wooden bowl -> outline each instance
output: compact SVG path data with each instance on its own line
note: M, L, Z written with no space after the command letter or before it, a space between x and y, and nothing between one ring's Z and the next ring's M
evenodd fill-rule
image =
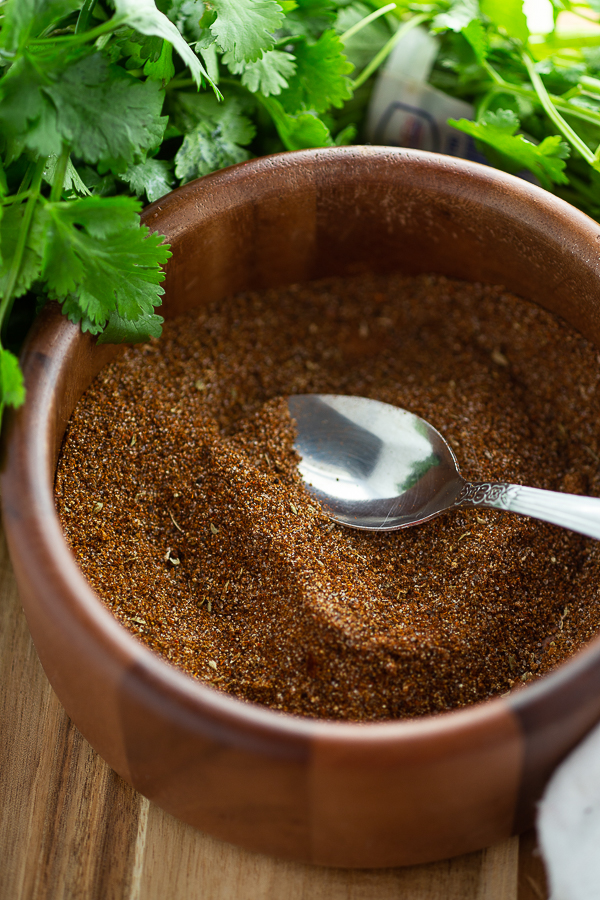
M41 662L66 711L96 750L134 787L174 815L221 838L259 851L325 865L373 867L420 863L479 849L531 825L536 802L553 768L600 717L600 643L598 639L550 675L510 696L439 716L390 723L350 724L296 718L240 701L188 677L143 646L112 617L83 577L62 535L53 500L53 478L64 428L76 402L100 368L121 350L99 345L49 307L36 322L22 355L28 392L25 406L7 421L1 476L5 529L24 607ZM450 277L498 284L557 313L600 347L600 228L594 221L539 188L489 168L442 156L399 149L358 147L290 153L249 162L193 182L146 208L144 222L169 238L174 255L168 266L164 312L169 316L234 292L371 269L442 273Z

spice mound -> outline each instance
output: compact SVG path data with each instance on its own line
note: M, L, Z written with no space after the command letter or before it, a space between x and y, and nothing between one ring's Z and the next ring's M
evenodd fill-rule
M516 482L553 490L600 495L600 424L597 413L600 366L593 346L545 311L493 287L451 281L444 278L361 275L236 296L167 323L161 340L130 350L102 371L76 407L66 432L56 478L56 500L65 535L85 576L118 620L148 646L187 673L237 697L299 715L356 720L412 717L464 706L516 688L553 668L595 635L600 625L600 544L551 525L497 511L460 510L411 529L382 534L354 531L332 523L305 492L299 476L286 397L295 393L335 393L365 396L403 407L431 422L450 441L466 479Z

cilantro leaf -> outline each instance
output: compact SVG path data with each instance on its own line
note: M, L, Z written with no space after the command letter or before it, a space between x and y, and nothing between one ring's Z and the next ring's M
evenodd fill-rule
M83 166L80 170L80 174L88 190L92 195L99 196L109 196L117 193L117 179L113 174L100 175L97 170L89 166Z
M556 95L563 94L577 86L580 80L586 73L586 66L582 64L567 65L564 60L560 60L560 65L550 58L539 61L534 68L539 73L546 88L550 92Z
M161 117L163 95L155 81L142 82L117 66L107 64L101 53L96 53L65 69L60 80L44 89L56 107L58 129L63 138L71 145L75 154L91 164L101 161L117 169L133 162L135 157L160 144L167 121L167 117Z
M287 150L295 150L335 145L330 133L324 122L311 112L302 112L296 115L288 114L278 100L270 97L261 101L270 114L280 137Z
M161 37L170 43L181 57L189 69L197 85L201 86L202 76L216 90L215 86L196 55L173 22L157 9L154 0L112 0L118 15L125 17L126 23L143 34Z
M70 193L77 193L83 196L91 194L88 188L81 178L69 157L65 174L63 185L63 191ZM55 154L47 158L43 174L43 178L48 184L53 185L55 174L58 158Z
M61 309L63 314L74 324L78 324L83 333L89 332L92 336L100 334L105 326L105 322L98 324L91 319L86 315L82 311L77 298L70 294L61 302Z
M317 113L326 111L330 106L341 107L352 95L351 82L346 75L354 68L344 55L344 46L335 31L328 30L313 44L303 41L296 44L294 50L296 58L296 72L289 82L289 87L282 92L280 98L285 109L292 114L305 109L314 109Z
M7 192L7 186L6 177L1 158L0 161L0 271L1 273L3 259L2 254L3 250L2 243L2 221L4 212L4 208L2 201Z
M277 95L288 86L288 80L294 73L296 69L295 57L290 53L277 50L271 50L264 53L262 58L250 63L236 61L231 53L223 55L223 60L233 74L241 75L241 83L253 93L260 91L264 96Z
M22 226L25 209L25 205L16 203L4 207L3 215L0 221L0 248L2 252L2 262L0 266L0 296L4 297L8 284L12 260L15 255L20 231ZM44 230L38 227L35 218L29 231L17 281L14 289L13 297L23 296L40 274L45 239Z
M147 61L144 66L144 74L149 78L162 82L163 86L167 84L175 75L175 68L172 58L172 47L167 41L163 41L161 51L157 59Z
M4 4L3 11L2 27L0 31L0 47L10 51L14 51L24 48L30 39L42 34L48 27L81 6L81 0L54 0L50 3L46 0L9 0Z
M208 72L211 77L217 84L219 79L219 57L218 57L216 44L213 41L210 45L198 51L201 55Z
M335 146L342 146L351 145L357 134L357 128L355 124L350 124L337 134L334 141Z
M53 56L31 60L25 57L17 60L0 82L0 119L8 136L22 140L28 149L42 156L59 155L65 141L77 156L92 164L100 162L118 171L131 164L160 143L167 120L161 114L163 95L158 84L152 81L143 82L128 73L121 67L109 64L100 52L89 54L85 48L71 57Z
M138 212L141 204L129 197L102 198L89 197L69 202L47 203L41 211L47 234L42 267L42 275L52 296L61 300L73 294L82 313L95 324L104 324L114 310L123 318L134 320L152 311L163 292L160 283L164 276L161 267L171 254L160 236L139 225Z
M281 6L274 0L213 0L212 6L216 12L216 17L209 29L223 52L230 52L235 61L255 61L261 57L263 51L273 49L275 42L274 32L281 27L284 16Z
M487 57L489 52L489 42L487 34L483 25L479 18L474 18L462 29L462 33L470 45L479 63L483 64Z
M508 36L515 38L526 44L529 38L529 30L527 24L527 19L523 10L523 0L481 0L480 4L481 12L490 19L495 26L504 30Z
M479 16L479 6L477 0L453 0L450 4L449 9L435 16L432 23L432 27L434 31L449 30L457 32L468 26L471 21Z
M145 194L150 202L159 199L171 190L172 180L170 162L163 160L149 159L144 163L129 167L120 177L127 183L133 192L139 197Z
M17 357L9 351L5 349L0 349L0 408L7 406L11 406L16 408L22 405L25 399L25 389L22 375Z
M200 19L203 12L203 5L197 0L172 0L165 12L181 33L187 34L190 40L198 40L201 35Z
M251 120L241 113L242 108L238 99L233 97L220 104L205 102L215 99L211 97L197 97L194 112L203 115L186 135L182 144L175 157L175 173L181 184L213 171L249 159L249 152L243 148L254 139L255 128Z
M16 159L25 146L33 152L42 156L59 155L62 149L62 138L57 128L55 107L42 92L42 83L57 77L57 67L46 66L42 72L25 56L16 60L0 82L0 119L3 135L16 146L12 156Z
M298 0L297 8L287 13L284 24L285 30L292 35L301 35L315 40L324 30L333 26L340 7L347 4L338 0Z
M212 95L206 94L183 92L177 92L171 100L170 117L170 126L175 128L182 134L189 132L204 120L208 119L217 120L223 109L230 103L232 98L228 98L220 103ZM241 112L246 111L246 106L236 95L235 102Z
M344 42L344 51L348 58L357 69L361 69L370 63L373 58L381 49L390 37L391 33L387 22L378 19L366 25ZM359 1L346 6L342 7L335 21L335 31L341 35L373 12L372 8Z
M552 183L567 184L568 180L564 173L565 165L564 159L569 155L569 146L562 142L559 136L548 136L538 145L533 144L522 135L514 134L520 126L519 120L512 110L499 110L495 112L487 112L478 123L463 119L459 120L449 119L449 124L473 137L487 145L500 156L501 167L513 172L526 168L539 178L540 183L547 189L551 189Z
M136 343L145 341L152 337L160 337L162 330L161 326L164 321L162 317L153 312L145 312L133 321L123 318L113 311L106 327L98 339L98 343Z

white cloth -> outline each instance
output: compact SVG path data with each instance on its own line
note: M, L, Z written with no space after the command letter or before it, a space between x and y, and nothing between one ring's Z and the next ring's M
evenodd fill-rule
M557 769L551 779L539 806L537 823L540 848L545 863L549 884L550 900L600 900L600 726L597 726L577 747Z

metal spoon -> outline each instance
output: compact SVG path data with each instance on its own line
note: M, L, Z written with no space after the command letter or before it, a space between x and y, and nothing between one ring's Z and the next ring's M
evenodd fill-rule
M296 450L301 458L299 470L309 492L334 521L356 529L390 531L422 523L450 509L481 507L504 510L537 518L600 540L600 498L578 496L504 483L468 483L460 475L455 455L440 433L423 419L400 408L367 398L336 395L296 395L288 397L289 411L297 426Z

